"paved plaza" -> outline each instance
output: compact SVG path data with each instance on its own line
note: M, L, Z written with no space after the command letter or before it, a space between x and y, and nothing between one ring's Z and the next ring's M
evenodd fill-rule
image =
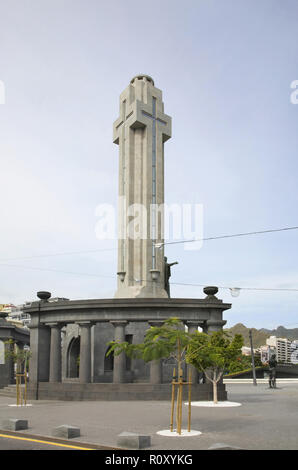
M162 401L115 402L107 401L88 402L54 401L31 401L28 407L20 407L8 406L15 403L14 398L0 397L0 422L6 418L28 419L29 427L23 434L47 437L52 436L52 429L64 424L78 426L81 431L81 437L69 440L73 443L86 443L106 446L117 447L117 435L124 431L151 435L151 450L193 450L198 449L205 450L216 444L221 443L246 449L298 449L298 383L280 383L277 390L270 390L265 382L255 386L251 383L241 384L227 384L229 401L241 403L238 407L221 407L216 409L208 407L192 407L192 429L203 433L192 437L169 437L157 434L158 431L169 429L170 411L170 403ZM183 428L187 428L187 406L183 407Z

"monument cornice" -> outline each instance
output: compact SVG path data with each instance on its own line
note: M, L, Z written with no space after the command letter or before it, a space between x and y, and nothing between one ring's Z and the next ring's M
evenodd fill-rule
M111 299L94 299L78 300L55 302L49 302L41 304L43 305L39 309L39 301L32 302L31 305L25 308L26 313L31 314L39 311L42 312L46 311L69 310L85 308L91 309L93 308L97 309L98 308L102 309L107 308L111 309L128 308L128 309L135 308L151 307L158 308L158 307L165 308L167 307L172 308L197 308L201 309L205 308L212 309L227 310L231 308L231 303L223 303L219 298L216 303L207 301L206 299L180 298L113 298Z
M25 341L30 341L30 332L29 330L17 327L15 325L11 324L8 323L7 325L3 324L0 325L0 338L5 338L9 337L14 338L18 341L27 340Z
M213 314L215 309L220 313L231 308L231 304L219 302L216 304L208 302L204 299L164 299L152 298L148 299L140 298L127 298L123 299L98 299L70 301L44 303L39 310L39 302L34 302L31 306L26 308L26 313L30 313L32 320L32 327L36 326L36 323L45 325L45 324L54 322L63 323L77 323L86 321L90 321L95 323L124 321L133 322L146 322L163 321L171 317L176 317L185 322L195 322L211 320Z

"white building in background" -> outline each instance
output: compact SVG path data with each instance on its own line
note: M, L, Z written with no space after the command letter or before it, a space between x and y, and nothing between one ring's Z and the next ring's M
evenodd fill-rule
M31 320L30 315L24 313L24 308L25 306L31 304L29 302L16 306L11 304L9 309L5 309L8 314L6 320L16 325L16 326L28 328L29 325Z
M246 356L250 356L251 354L251 348L246 346L243 346L241 349L242 354Z
M23 327L27 328L30 323L30 317L31 316L26 313L24 313L24 307L29 304L30 304L28 301L27 303L19 305L7 304L1 304L0 311L7 314L6 321L7 321L21 328Z
M243 346L241 349L242 354L246 356L251 356L251 348L246 346ZM260 355L259 348L254 348L253 351L254 351L254 355L255 357L259 357Z
M298 340L293 340L291 344L291 362L295 364L298 364Z
M10 313L12 307L14 307L14 305L12 304L0 304L0 313Z
M270 348L274 348L276 356L277 362L292 363L298 363L298 340L292 341L286 338L279 338L275 336L270 336L266 341L267 346Z
M3 312L9 314L6 318L7 321L14 324L15 326L29 328L31 320L30 315L24 312L24 308L31 305L31 302L26 302L17 306L11 304L0 304L0 313ZM49 299L49 302L65 301L70 299L64 298L55 297Z
M14 304L0 304L0 314L5 314L5 317L6 321L7 321L18 327L24 327L24 325L22 321L20 320L20 316L18 315L11 315L13 310L17 308Z
M268 363L270 358L274 353L276 356L276 350L275 346L264 345L259 348L261 362L264 363Z

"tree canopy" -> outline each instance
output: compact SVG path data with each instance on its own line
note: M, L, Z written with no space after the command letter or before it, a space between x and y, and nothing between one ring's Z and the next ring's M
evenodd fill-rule
M139 344L130 344L126 342L119 343L114 341L109 342L110 347L107 353L107 356L112 353L117 356L123 352L129 357L134 358L141 358L146 362L160 359L174 357L178 362L182 360L191 338L191 335L186 332L183 323L177 318L170 318L165 321L162 326L151 326L146 332L144 342Z
M202 333L198 332L193 335L189 344L186 356L187 362L191 364L199 370L205 372L206 376L209 370L216 371L217 375L222 375L224 371L229 369L230 364L234 362L237 357L241 356L241 348L243 345L243 339L241 335L235 335L233 339L231 340L226 332L222 331L218 331L211 334Z

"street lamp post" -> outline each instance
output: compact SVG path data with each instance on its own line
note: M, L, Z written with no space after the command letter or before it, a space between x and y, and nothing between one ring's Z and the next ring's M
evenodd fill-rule
M252 338L252 332L250 328L249 333L249 335L251 351L252 365L253 379L253 383L255 386L257 385L256 376L255 364L254 357L253 343Z

